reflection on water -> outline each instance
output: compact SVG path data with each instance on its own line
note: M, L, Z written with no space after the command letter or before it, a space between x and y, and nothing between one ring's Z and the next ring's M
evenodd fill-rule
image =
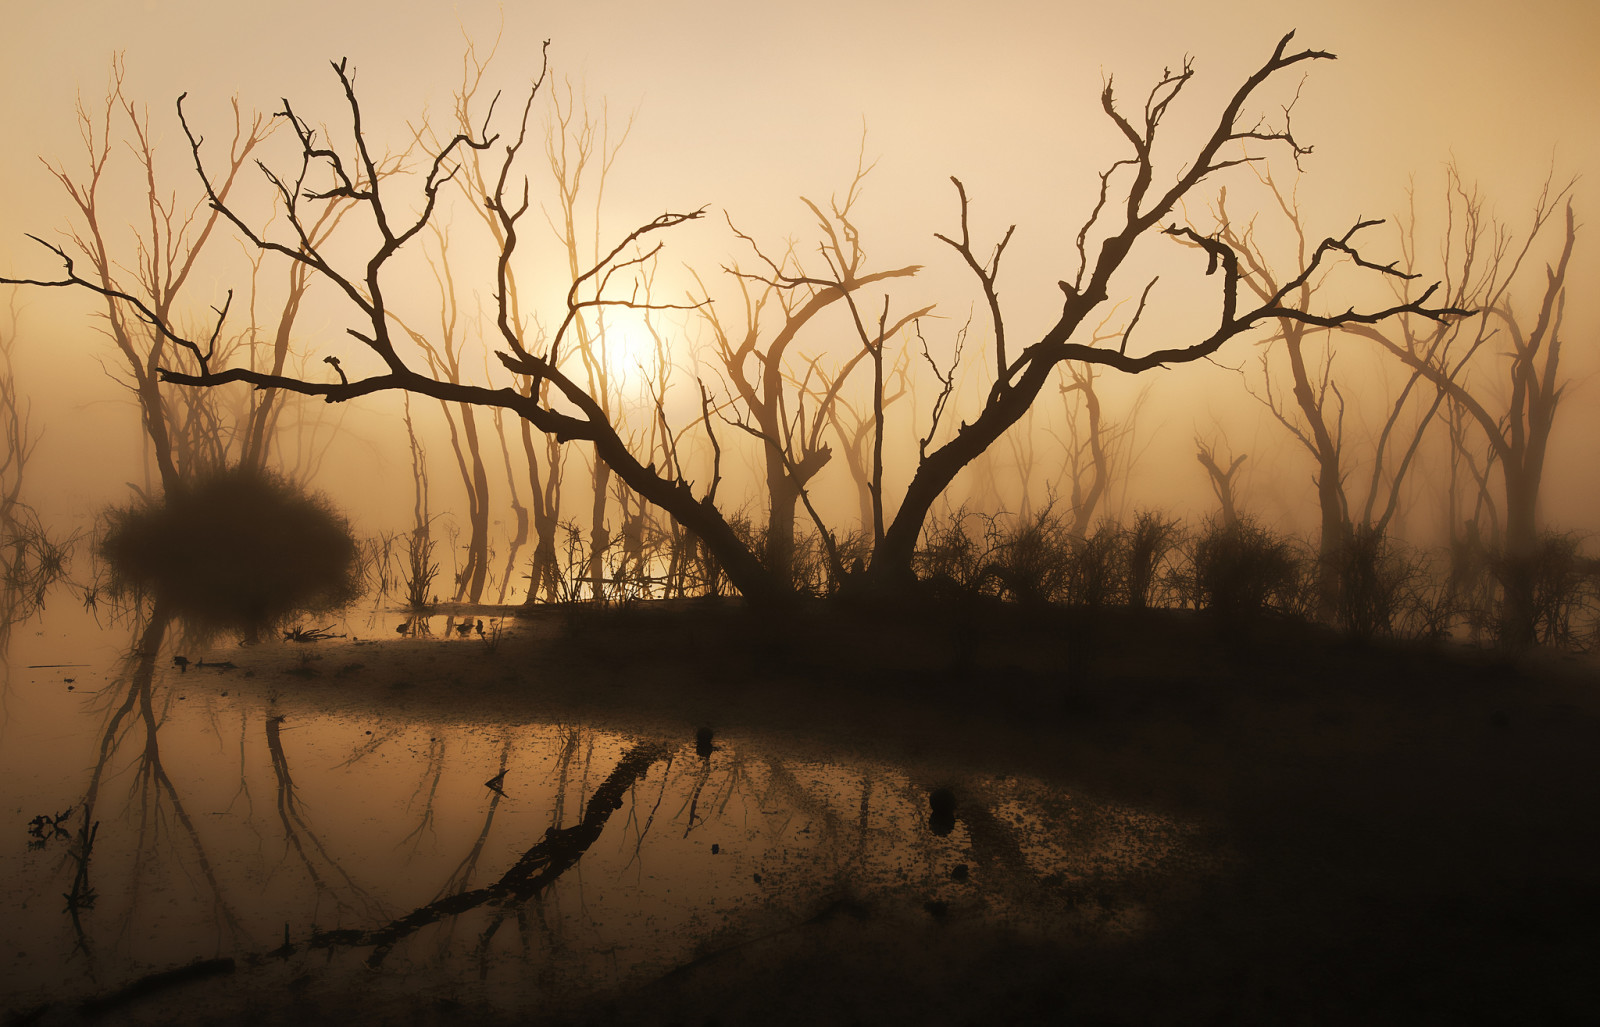
M843 761L707 729L685 738L631 738L581 723L428 723L398 719L379 709L333 716L294 707L253 674L263 645L175 663L177 629L159 617L119 635L64 609L13 638L0 769L9 824L0 870L12 886L0 901L0 985L9 1013L109 994L144 976L206 960L193 973L231 973L238 982L385 982L406 995L476 994L512 1008L636 985L850 907L914 927L953 920L1002 922L1024 932L1124 933L1140 929L1137 881L1192 869L1191 831L1170 819L1097 803L1036 779L975 777L933 781L870 757ZM435 645L462 645L446 628Z

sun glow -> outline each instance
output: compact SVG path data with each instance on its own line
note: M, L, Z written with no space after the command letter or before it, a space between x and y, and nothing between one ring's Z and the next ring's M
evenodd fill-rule
M618 313L611 313L591 328L589 343L592 362L596 368L602 368L614 394L626 398L658 381L662 362L672 360L669 336L658 328L655 333L638 312L624 308Z

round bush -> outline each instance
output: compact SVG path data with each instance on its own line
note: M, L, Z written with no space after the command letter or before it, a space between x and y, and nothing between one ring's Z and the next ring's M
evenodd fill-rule
M321 612L342 607L359 596L358 547L345 519L320 495L311 495L277 474L234 468L206 475L168 492L160 501L144 501L110 511L101 550L119 587L149 593L163 606L199 629L234 630L252 636L296 612Z

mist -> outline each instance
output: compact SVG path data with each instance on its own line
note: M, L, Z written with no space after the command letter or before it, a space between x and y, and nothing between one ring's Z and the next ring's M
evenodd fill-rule
M1074 266L1073 239L1120 139L1096 103L1106 75L1137 96L1161 67L1195 54L1200 73L1172 119L1171 147L1204 122L1199 113L1283 31L1245 4L1220 39L1216 23L1186 25L1163 12L1167 42L1136 33L1127 22L1074 23L1073 52L1031 61L1026 55L1055 35L1046 16L1020 6L973 34L942 32L937 13L899 38L871 13L850 38L800 45L808 26L756 27L747 16L702 19L699 33L674 46L667 26L630 23L633 41L590 36L593 26L507 24L481 89L480 107L500 88L504 117L536 68L539 40L552 37L552 77L532 116L534 140L540 146L558 96L623 142L597 205L593 175L582 203L583 246L612 242L659 212L710 206L707 218L665 239L656 291L679 302L700 274L723 310L735 304L723 264L754 261L723 217L770 249L815 243L811 214L798 201L843 195L860 155L874 165L853 212L875 265L924 267L902 290L906 309L932 305L923 335L942 359L970 319L969 364L990 357L982 296L956 254L931 236L958 230L952 173L970 188L975 248L991 248L1009 224L1017 224L998 284L1016 347L1036 337L1058 314L1056 282ZM1592 141L1564 130L1596 87L1585 61L1538 60L1528 74L1482 75L1471 32L1527 59L1541 19L1529 19L1527 45L1458 9L1437 19L1463 42L1391 58L1396 42L1430 24L1419 7L1397 23L1347 14L1331 25L1275 8L1273 14L1340 58L1263 98L1264 111L1297 91L1294 132L1312 148L1301 179L1279 153L1270 165L1282 185L1297 189L1308 235L1341 235L1357 217L1390 219L1360 239L1384 263L1401 255L1398 232L1415 196L1421 278L1439 280L1447 161L1516 234L1547 176L1560 183L1585 173ZM162 187L192 205L199 186L171 102L186 90L191 117L215 146L230 128L227 101L268 113L281 95L344 139L338 85L324 61L351 56L375 150L399 154L423 119L446 128L467 39L486 57L499 26L492 12L445 21L393 51L336 19L321 32L324 47L258 45L243 63L168 56L225 53L232 28L200 18L211 35L184 42L151 33L171 4L149 19L96 27L106 44L76 35L71 45L46 23L12 38L63 39L35 72L21 56L7 64L37 98L13 110L24 144L11 149L0 179L14 199L4 267L10 277L50 277L57 261L21 233L53 237L71 223L71 205L42 162L78 175L85 159L72 117L73 95L102 122L110 53L124 53L126 100L148 115ZM1113 515L1146 505L1189 517L1210 511L1208 480L1191 452L1194 435L1223 437L1248 459L1240 482L1252 513L1295 533L1315 524L1310 461L1244 387L1262 385L1188 366L1138 377L1101 376L1113 422L1148 388ZM43 426L35 504L73 495L59 512L76 517L145 474L130 458L138 423L114 414L119 393L106 379L107 349L81 296L21 294L14 360ZM409 458L390 397L317 414L342 425L324 457L353 488L334 498L371 530L403 528ZM1125 324L1145 282L1161 274L1142 328L1152 346L1215 309L1193 256L1154 239L1136 255L1149 265L1119 274L1111 330ZM1597 497L1576 441L1590 434L1581 384L1595 368L1592 350L1570 345L1563 359L1579 388L1562 410L1540 507L1546 524L1590 531ZM519 256L530 316L558 323L565 261L544 220L556 207L549 175L529 166L536 212ZM329 289L313 285L295 325L295 351L308 362L361 356L344 334L352 312ZM917 392L890 412L886 475L905 474L906 447L925 432L937 385L914 340L897 339ZM231 287L242 300L249 280L237 246L218 240L185 286L181 315L198 330ZM462 314L492 299L492 265L459 196L445 196ZM133 252L141 178L130 152L115 146L101 189L108 242L116 254ZM436 512L464 530L469 515L436 406L417 413L433 472ZM683 402L674 407L674 431L697 409L692 380L716 366L697 318L669 324ZM1036 427L1034 482L988 505L1015 513L1061 483L1060 424ZM438 295L421 252L432 243L424 236L394 269L409 319L433 329ZM1397 365L1376 358L1371 342L1338 343L1346 396L1393 388ZM1194 196L1194 204L1214 204L1216 187L1231 187L1235 214L1281 242L1283 227L1247 169ZM835 459L811 487L833 516L850 510L844 461ZM831 322L807 330L796 355L846 354L852 331ZM271 217L270 191L255 173L238 186L252 217ZM1258 353L1244 340L1216 356L1216 364L1254 371ZM1419 510L1413 535L1423 545L1443 542L1439 514ZM730 476L724 496L760 508L759 483ZM1592 331L1593 313L1574 302L1565 325L1574 340ZM497 520L508 500L501 461L489 461ZM262 269L262 310L275 302L282 270ZM292 158L292 138L281 125L262 152ZM1377 404L1351 406L1367 435L1381 422ZM831 75L807 75L803 53L827 53ZM484 331L463 342L482 378ZM771 51L773 32L793 39L789 66ZM1570 274L1580 281L1592 265L1580 240ZM691 42L718 62L673 60ZM1189 203L1181 214L1204 229L1211 212ZM887 55L869 60L870 40L896 39ZM242 333L249 317L235 307L226 334ZM1530 255L1535 267L1557 255L1552 242ZM739 475L749 452L729 454L729 475ZM1420 481L1442 458L1421 459ZM972 486L951 490L959 506Z
M1441 990L1474 1009L1502 912L1526 909L1558 957L1583 948L1551 897L1566 880L1591 901L1594 881L1538 840L1553 831L1576 853L1597 835L1583 755L1600 732L1591 686L1600 627L1596 260L1590 227L1600 13L1587 4L1394 3L1048 4L666 8L623 0L572 10L289 4L258 12L157 0L114 10L19 9L0 48L9 142L0 165L0 524L6 532L6 730L29 824L28 888L66 897L65 922L28 913L64 969L10 1013L123 1010L149 992L174 1016L186 987L224 1011L233 974L285 1016L293 1004L259 967L293 966L318 1017L348 1016L360 987L312 955L424 966L430 976L372 1014L522 1016L534 1007L520 975L540 966L555 1017L772 1019L762 994L854 996L841 1010L913 1020L1080 1015L1183 1020L1195 1010L1136 994L1142 965L1222 1019L1261 1020L1274 987L1292 1012L1405 1017L1429 996L1372 978L1346 1001L1315 980L1316 953L1360 937L1336 912L1374 888L1399 910L1390 959L1413 968L1442 936L1468 937ZM1266 990L1194 968L1194 939L1220 917L1226 958L1263 962ZM1437 914L1423 868L1454 846L1482 856L1451 888L1470 925ZM146 929L141 904L175 874L190 878L182 930ZM1286 895L1300 922L1279 952L1242 926ZM1514 842L1495 849L1462 827L1479 785ZM1326 842L1362 871L1330 884L1307 854ZM983 980L1020 936L1018 998ZM1594 1008L1593 994L1539 977L1563 1010ZM250 836L274 838L283 861L233 857ZM100 787L120 766L137 769L125 799ZM583 867L605 880L607 936ZM372 815L343 788L351 774L375 797ZM835 982L882 960L878 984ZM1368 831L1326 836L1347 812ZM901 957L897 929L929 952Z

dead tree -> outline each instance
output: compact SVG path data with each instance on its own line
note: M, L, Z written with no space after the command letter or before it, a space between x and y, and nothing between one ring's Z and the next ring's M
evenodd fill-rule
M1234 478L1246 460L1248 454L1240 454L1230 460L1225 457L1223 462L1216 458L1216 446L1198 435L1194 439L1197 450L1197 459L1206 470L1211 487L1219 503L1222 521L1225 526L1232 526L1239 522L1236 503ZM1221 465L1226 461L1226 469Z
M1071 530L1076 537L1085 537L1106 500L1118 463L1125 479L1137 455L1130 450L1137 418L1149 391L1143 389L1130 405L1122 421L1112 421L1105 414L1096 384L1100 373L1094 364L1070 362L1062 366L1058 388L1066 418L1065 436L1056 436L1065 453L1061 477L1068 479L1072 515ZM1121 332L1107 330L1108 317L1093 338L1092 345L1113 340L1133 327L1133 321Z
M538 350L512 324L506 277L531 200L527 178L513 172L527 137L528 114L543 78L531 88L512 139L503 142L484 125L462 130L429 154L404 178L389 175L372 153L348 64L334 65L349 111L352 139L343 152L324 140L285 102L282 116L301 144L300 166L291 174L266 173L284 210L284 226L273 233L252 225L234 208L206 167L202 142L179 110L209 202L254 246L305 266L341 293L361 318L349 331L370 370L338 383L272 374L219 361L216 347L186 338L146 303L133 304L198 370L163 369L166 382L208 388L239 382L343 401L391 388L511 410L560 441L587 441L613 473L704 541L736 588L754 601L777 600L789 589L741 539L725 515L677 469L656 467L639 458L601 399L564 368L571 349L581 344L577 323L608 309L673 306L629 298L626 284L659 250L661 233L701 219L705 209L669 212L639 226L572 278L560 324ZM961 240L947 239L978 277L993 319L996 373L980 411L918 461L896 510L875 542L869 581L893 589L913 583L912 555L928 512L955 477L1023 417L1062 362L1083 361L1130 373L1203 359L1262 323L1286 317L1325 327L1380 323L1404 311L1442 321L1467 311L1427 306L1434 290L1381 309L1318 314L1291 303L1302 283L1341 258L1378 275L1400 277L1400 271L1362 258L1353 237L1376 222L1359 222L1341 237L1325 239L1276 293L1252 306L1242 305L1240 257L1226 242L1169 222L1179 203L1217 173L1262 159L1251 147L1279 148L1298 158L1310 151L1296 141L1286 120L1280 127L1246 117L1244 109L1264 83L1300 63L1333 57L1324 51L1288 52L1289 35L1224 104L1213 127L1181 161L1171 185L1157 187L1156 143L1163 121L1194 74L1191 61L1162 75L1131 119L1119 108L1109 81L1100 105L1132 149L1101 174L1099 197L1077 236L1078 273L1062 283L1063 313L1044 335L1013 353L1007 340L995 285L1002 246L989 261L978 261L966 227L969 205L960 189ZM440 189L457 174L464 151L488 152L499 143L502 154L488 206L502 226L494 286L501 366L535 384L530 390L451 383L417 371L400 354L389 315L389 264L433 219ZM1073 341L1080 327L1109 302L1114 277L1138 242L1156 233L1189 241L1205 251L1207 273L1220 276L1217 325L1190 344L1139 351L1131 345L1136 316L1115 349ZM369 224L373 246L354 265L309 239L308 224L330 202L350 202ZM858 335L881 375L883 341L891 335L886 304L851 310ZM802 283L853 297L864 278L835 267L833 278ZM104 288L77 273L70 258L58 250L67 266L63 278L34 285ZM880 427L875 444L875 475L881 483L882 414L874 413ZM889 507L879 485L874 492L875 515L882 517ZM409 204L396 196L403 181L419 189Z
M282 407L281 395L271 388L254 393L237 413L221 409L221 395L159 389L159 369L183 365L183 348L174 349L171 330L180 314L185 290L208 251L221 215L204 196L184 201L165 183L159 170L149 114L124 92L125 67L120 56L114 58L103 111L94 112L79 102L77 117L86 149L83 170L74 172L58 161L47 165L71 201L77 217L63 246L45 243L65 260L70 253L88 267L86 274L71 284L87 286L103 297L106 332L119 352L127 386L138 403L146 441L162 487L168 488L194 473L233 464L263 469L268 465ZM232 337L221 337L221 315L210 345L230 358L277 377L287 373L293 326L311 277L306 268L290 266L266 354L259 323L257 275L252 274L247 327ZM103 191L118 178L111 157L122 143L134 157L143 196L140 221L131 222L132 246L123 245L113 233L120 216L106 214ZM236 99L232 103L233 123L225 170L213 183L216 196L224 200L273 128L264 117L244 115ZM343 204L329 204L304 228L310 240L324 241L344 212Z
M1481 430L1500 473L1503 495L1500 638L1505 645L1518 648L1534 641L1535 574L1539 540L1538 502L1549 442L1567 382L1560 369L1567 272L1578 232L1570 195L1574 182L1559 187L1549 178L1534 205L1527 233L1518 246L1509 228L1487 214L1481 194L1465 186L1454 166L1449 169L1448 211L1454 237L1448 240L1449 275L1468 303L1481 308L1483 316L1427 334L1387 331L1375 325L1354 328L1434 385ZM1564 234L1555 263L1545 265L1543 289L1531 319L1515 304L1525 265L1548 223L1564 209ZM1503 406L1489 397L1503 391Z
M545 149L551 175L557 187L559 220L550 222L565 252L569 275L575 286L586 267L595 266L600 260L601 233L600 214L606 182L617 156L633 127L631 115L614 143L607 109L597 118L590 115L585 100L580 118L570 83L566 84L565 107L560 91L552 92L551 121L546 130ZM612 421L618 417L606 327L607 305L603 304L571 320L576 356L583 368L587 393L605 418ZM597 447L591 465L592 484L587 578L597 599L601 597L605 554L615 544L605 518L612 471ZM593 186L593 229L586 248L580 236L580 202L591 198L584 195L585 175Z
M818 387L811 393L841 446L846 468L856 492L860 530L863 538L871 539L874 528L874 515L871 448L876 435L877 420L875 409L864 410L843 397L834 383L853 369L853 362L866 354L864 350L832 374L820 373ZM882 407L886 411L909 392L910 380L907 350L903 350L889 377L893 384L884 390ZM831 397L831 402L819 402Z
M860 163L842 201L835 197L826 213L814 202L802 199L814 218L821 238L818 251L829 271L825 278L809 275L792 249L781 261L768 258L748 235L733 229L754 251L764 270L751 274L734 265L728 269L739 285L745 324L732 327L718 314L702 281L700 307L711 329L718 362L737 401L731 422L761 443L768 504L764 564L785 591L793 585L796 513L810 482L832 458L832 449L821 437L849 374L865 357L875 366L875 412L885 407L881 353L884 340L928 310L924 309L900 318L892 328L884 321L873 338L855 309L854 294L871 286L916 274L918 265L867 272L858 232L850 218L868 168ZM798 375L798 388L786 362L800 332L824 311L842 301L849 309L864 345L836 371L828 372L813 358ZM817 527L834 565L838 562L831 535L818 519ZM874 420L874 439L881 438L881 422ZM779 320L774 330L769 324L774 309ZM872 474L866 470L870 500ZM820 392L811 385L825 383Z
M446 421L450 443L467 500L469 533L465 561L457 576L454 601L479 602L486 582L489 556L489 513L490 493L487 469L483 455L475 405L468 402L451 403L441 399L440 407ZM435 228L436 254L428 260L439 291L439 317L436 333L422 332L395 318L424 356L430 375L457 384L463 381L463 358L468 331L459 314L455 285L450 262L448 233Z
M1417 389L1422 373L1412 369L1379 415L1381 426L1365 450L1352 456L1345 431L1347 399L1334 370L1340 331L1319 331L1295 318L1280 318L1259 359L1261 385L1250 391L1313 459L1320 520L1317 583L1319 615L1330 618L1339 599L1341 560L1357 531L1386 533L1399 508L1403 488L1426 433L1440 408L1445 393L1435 389ZM1259 299L1271 297L1283 284L1260 240L1255 219L1242 228L1228 216L1226 189L1220 193L1215 212L1219 236L1239 254L1248 271L1245 281ZM1286 194L1267 170L1258 175L1295 241L1295 267L1306 262L1309 243L1298 202L1298 184ZM1457 330L1454 325L1402 314L1383 329L1406 336L1408 348L1423 344L1413 334L1433 335ZM1414 215L1401 238L1406 273L1417 271ZM1461 282L1451 280L1447 303L1458 308L1471 307L1476 300L1464 293ZM1303 280L1293 301L1303 309L1312 301L1313 282ZM1364 464L1364 495L1349 483L1357 467Z
M1230 96L1212 128L1166 188L1156 188L1155 144L1166 115L1194 74L1192 61L1165 71L1148 93L1140 112L1131 118L1119 108L1109 79L1101 95L1101 108L1129 144L1132 154L1112 162L1101 175L1098 199L1076 237L1078 269L1073 280L1059 282L1064 298L1061 316L1043 336L1014 355L1009 354L995 283L1008 231L987 263L976 259L967 228L969 204L965 190L957 180L962 230L957 249L979 279L993 319L997 375L981 410L947 442L920 459L895 518L874 558L874 571L881 576L908 578L912 554L929 509L959 472L993 444L1029 410L1059 364L1076 360L1133 374L1211 356L1232 338L1248 333L1264 321L1288 319L1323 327L1379 323L1404 312L1443 321L1468 311L1427 306L1435 290L1383 309L1322 314L1294 305L1300 286L1339 257L1381 276L1404 277L1392 267L1364 259L1355 246L1355 235L1378 222L1360 221L1341 236L1323 239L1297 272L1253 306L1241 305L1241 257L1226 241L1173 223L1161 230L1181 202L1218 172L1264 159L1250 147L1280 147L1297 160L1311 151L1294 138L1286 108L1282 126L1243 121L1246 104L1274 76L1304 62L1333 58L1334 54L1316 50L1288 51L1292 33L1281 39L1270 57ZM1148 285L1116 350L1073 341L1083 323L1110 301L1112 279L1140 239L1158 233L1199 246L1206 253L1206 274L1220 274L1221 309L1216 328L1190 344L1130 353L1131 338L1152 291ZM1101 236L1095 256L1090 258L1090 235ZM1114 201L1113 183L1125 183Z

